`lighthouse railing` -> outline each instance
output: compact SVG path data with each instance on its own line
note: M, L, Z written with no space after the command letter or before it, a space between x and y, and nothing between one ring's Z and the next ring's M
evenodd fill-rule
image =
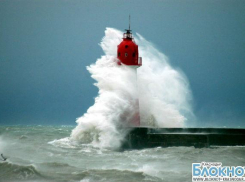
M132 39L132 34L130 33L124 33L123 36L123 38L127 38Z

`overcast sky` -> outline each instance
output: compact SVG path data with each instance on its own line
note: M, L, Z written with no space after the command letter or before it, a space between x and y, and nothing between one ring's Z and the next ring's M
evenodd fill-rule
M98 44L102 39L106 27L111 27L123 30L128 27L128 15L131 14L131 26L133 33L137 32L153 43L161 51L168 56L172 65L185 73L189 80L194 99L193 104L194 112L198 119L197 126L209 127L210 126L245 127L245 0L154 0L148 1L136 0L132 1L116 0L0 0L0 124L70 124L75 125L76 118L81 116L93 103L98 91L85 67L96 61L103 53Z

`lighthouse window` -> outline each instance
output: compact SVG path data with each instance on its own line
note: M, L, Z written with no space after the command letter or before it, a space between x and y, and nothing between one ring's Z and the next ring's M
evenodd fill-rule
M127 55L129 54L125 53L125 57L129 56Z
M118 58L120 55L120 51L118 54Z
M128 45L125 45L125 48L128 48Z
M135 57L135 51L132 56Z

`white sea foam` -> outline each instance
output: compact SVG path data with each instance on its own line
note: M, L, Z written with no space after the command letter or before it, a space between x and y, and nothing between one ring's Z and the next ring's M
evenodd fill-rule
M139 53L143 60L143 66L137 69L137 81L136 78L136 70L123 65L119 66L116 62L117 45L122 41L122 32L112 28L106 28L105 35L100 45L105 54L93 64L87 67L88 71L91 73L91 77L96 80L95 86L99 88L99 93L95 100L94 105L90 107L84 115L77 119L78 126L72 131L71 140L75 140L84 143L92 143L95 147L118 148L127 132L124 126L131 122L137 112L137 102L139 98L140 108L141 126L147 126L152 125L158 127L184 127L189 116L193 116L190 102L191 100L191 93L189 88L188 81L184 74L180 71L172 68L166 56L155 48L154 46L140 35L136 34L135 40L139 47Z
M70 137L65 137L67 138L57 139L56 139L52 141L51 141L47 143L53 145L57 147L68 148L76 148L76 144L71 142L69 138Z

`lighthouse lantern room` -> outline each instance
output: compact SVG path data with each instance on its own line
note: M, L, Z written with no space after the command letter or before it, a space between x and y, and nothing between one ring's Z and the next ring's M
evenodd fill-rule
M142 58L138 56L138 46L135 42L132 36L132 34L130 28L130 23L129 25L129 29L126 29L126 31L123 35L123 40L118 46L117 55L118 61L119 59L119 64L123 64L128 66L139 67L142 65Z

